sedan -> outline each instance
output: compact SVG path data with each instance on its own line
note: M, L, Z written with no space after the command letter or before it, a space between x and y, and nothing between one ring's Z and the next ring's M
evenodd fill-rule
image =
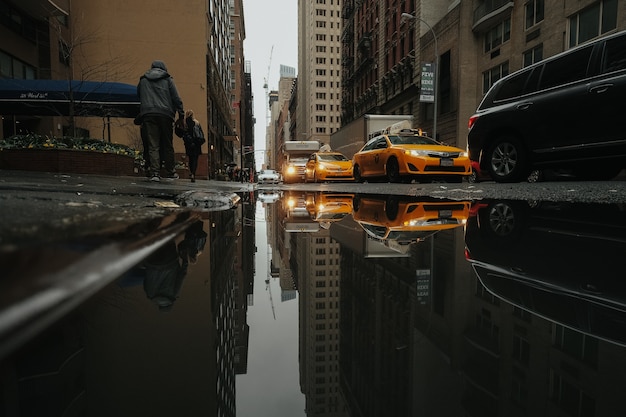
M307 162L305 172L305 182L311 181L316 182L322 181L353 180L352 162L342 154L338 152L316 152L311 155Z
M276 171L272 169L266 169L259 172L257 176L257 182L260 184L277 184L281 182L281 175Z
M353 157L353 173L355 180L361 182L368 178L385 178L390 182L411 181L412 179L421 180L446 179L452 182L461 182L464 177L468 177L472 172L470 161L466 152L459 148L441 143L421 134L421 131L414 129L402 129L397 131L389 131L373 138L364 145Z

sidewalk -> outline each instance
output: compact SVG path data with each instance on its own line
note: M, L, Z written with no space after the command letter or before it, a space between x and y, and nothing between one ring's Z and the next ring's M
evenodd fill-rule
M172 212L172 204L161 204L167 202L172 203L177 196L197 192L207 198L216 193L228 194L254 191L256 185L231 182L198 180L194 183L182 179L153 182L144 177L125 177L73 174L63 174L26 171L0 171L0 209L3 214L0 220L0 245L19 245L27 243L44 243L53 240L70 239L114 228L126 227L138 221L166 216Z

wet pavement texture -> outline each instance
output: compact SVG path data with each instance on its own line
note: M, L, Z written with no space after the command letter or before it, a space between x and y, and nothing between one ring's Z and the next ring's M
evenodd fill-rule
M626 200L621 200L623 183L563 184L552 199L510 199L515 186L494 184L311 184L277 188L207 181L155 184L141 178L80 177L49 174L3 172L1 183L0 262L3 277L0 286L0 386L3 398L0 416L255 415L415 416L420 415L574 415L621 416L626 378L626 285L623 279L626 250ZM600 205L585 200L603 187L614 192ZM397 186L412 192L390 194ZM494 198L493 189L500 190L505 198ZM575 193L582 198L562 198Z

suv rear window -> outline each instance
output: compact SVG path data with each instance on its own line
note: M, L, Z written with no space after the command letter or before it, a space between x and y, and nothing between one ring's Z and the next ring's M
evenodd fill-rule
M545 63L539 86L540 90L568 84L586 78L587 74L587 70L593 46L591 45L576 51L569 53L558 58Z
M608 73L626 69L626 35L613 38L606 41L602 69L602 73Z

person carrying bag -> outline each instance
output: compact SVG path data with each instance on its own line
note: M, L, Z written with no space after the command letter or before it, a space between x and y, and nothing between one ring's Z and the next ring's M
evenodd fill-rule
M189 159L189 166L191 182L195 182L195 178L198 162L199 155L202 153L201 148L205 141L205 139L203 131L199 121L194 118L194 114L192 110L189 109L185 111L184 126L184 132L182 137L184 142L186 153Z

